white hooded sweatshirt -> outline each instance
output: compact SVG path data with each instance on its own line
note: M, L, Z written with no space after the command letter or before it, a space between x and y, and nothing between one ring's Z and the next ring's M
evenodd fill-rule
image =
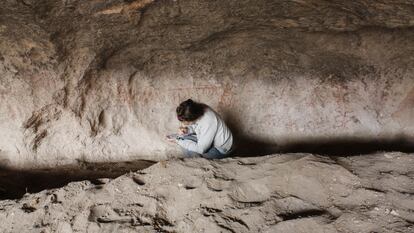
M212 145L223 154L227 154L232 147L233 143L233 137L231 132L225 123L221 118L214 110L209 107L206 107L204 114L191 125L189 127L188 125L189 133L196 133L197 138L197 142L189 140L178 140L177 143L184 148L190 151L193 151L200 154L204 154L206 152L210 149Z

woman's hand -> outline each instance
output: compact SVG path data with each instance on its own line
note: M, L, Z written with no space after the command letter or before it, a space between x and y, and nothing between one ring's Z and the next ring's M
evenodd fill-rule
M188 128L185 126L180 126L179 128L179 132L177 132L181 135L189 133L188 132Z

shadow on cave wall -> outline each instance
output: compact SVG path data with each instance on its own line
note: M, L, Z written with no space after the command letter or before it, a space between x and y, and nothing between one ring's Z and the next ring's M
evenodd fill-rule
M251 157L262 156L277 153L311 153L329 156L352 156L383 151L387 152L396 151L408 153L414 153L414 139L404 135L393 137L364 138L352 137L337 137L328 139L316 138L299 139L283 145L280 145L276 142L265 141L242 133L241 126L237 124L238 121L236 116L229 112L223 111L223 118L234 135L236 146L233 155L243 157Z
M404 137L399 137L391 139L385 138L366 139L350 138L333 138L328 140L324 139L318 139L300 140L281 146L275 143L271 143L240 135L236 135L237 145L234 155L243 157L260 156L277 153L311 153L334 157L345 156L353 156L372 153L380 151L390 152L392 151L396 151L408 153L414 153L414 140Z

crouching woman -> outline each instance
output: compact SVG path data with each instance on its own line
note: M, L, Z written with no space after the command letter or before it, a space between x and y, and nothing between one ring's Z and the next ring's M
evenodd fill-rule
M225 123L217 113L212 108L205 104L195 102L189 99L180 104L176 109L177 117L181 124L178 138L170 139L170 141L177 143L182 148L183 152L186 157L194 157L201 156L210 159L217 159L227 157L233 150L233 135Z

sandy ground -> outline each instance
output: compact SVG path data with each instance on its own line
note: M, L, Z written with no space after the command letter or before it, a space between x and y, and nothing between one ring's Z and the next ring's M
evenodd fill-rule
M276 154L262 157L234 158L220 160L192 159L182 159L160 162L146 169L128 173L117 178L74 182L60 188L45 190L38 193L27 194L21 199L0 201L0 211L1 232L57 232L61 233L78 232L241 232L325 233L336 232L344 233L399 232L410 233L414 231L414 154L394 153L379 153L358 156L329 158L316 155L296 153L298 154Z

